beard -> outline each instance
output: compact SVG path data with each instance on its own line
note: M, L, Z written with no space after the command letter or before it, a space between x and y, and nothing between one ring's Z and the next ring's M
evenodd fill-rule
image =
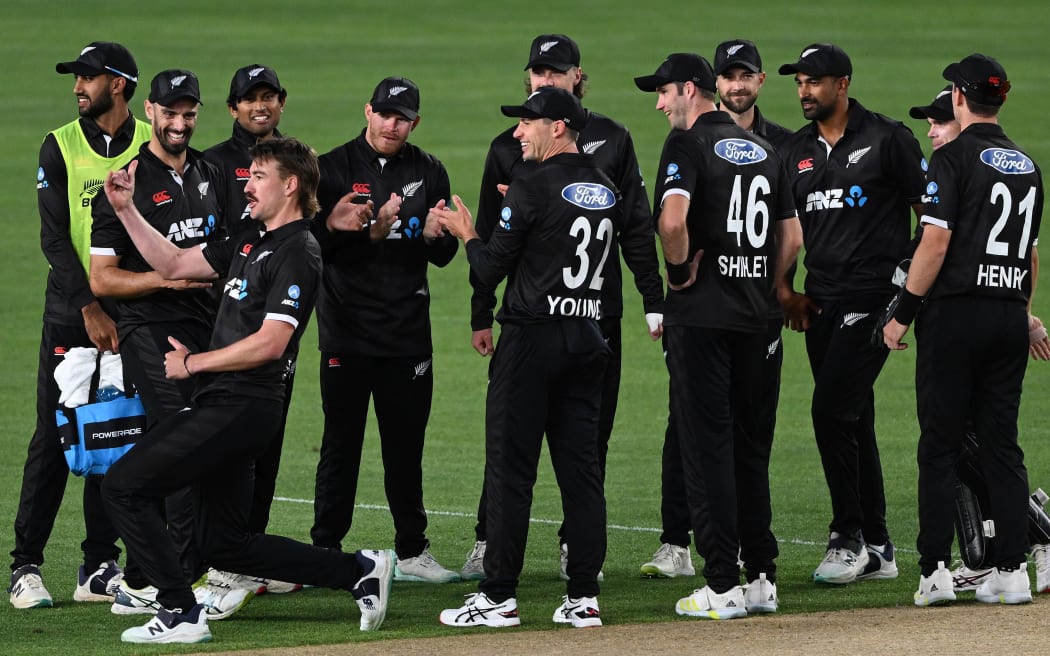
M742 114L749 110L754 105L757 100L757 96L753 95L740 96L736 95L730 95L721 98L722 105L735 114Z
M88 103L84 108L79 110L80 116L85 118L96 119L110 111L114 106L114 102L112 96L106 94L102 94L97 98L88 97Z
M185 138L181 143L171 143L165 136L166 131L159 130L155 128L154 133L159 144L166 153L177 156L183 154L188 148L193 131L189 129L184 130Z

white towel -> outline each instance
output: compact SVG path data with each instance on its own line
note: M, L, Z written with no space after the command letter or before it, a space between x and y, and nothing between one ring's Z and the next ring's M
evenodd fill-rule
M56 367L54 376L60 391L59 403L70 409L95 401L88 398L91 379L95 369L97 353L95 348L76 347L68 350L62 362ZM123 373L119 354L103 352L100 365L100 388L112 386L124 392Z

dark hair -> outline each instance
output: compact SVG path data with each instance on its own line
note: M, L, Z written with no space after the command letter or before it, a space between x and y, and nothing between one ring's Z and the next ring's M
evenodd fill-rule
M968 110L975 115L984 118L989 118L996 117L1001 109L1001 105L992 105L980 103L972 100L964 94L964 97Z
M122 93L125 102L129 102L133 97L138 84L125 77L107 72L108 75L113 79L123 79L125 83Z
M319 181L319 168L317 154L311 147L292 137L283 137L259 142L250 148L249 154L254 161L274 161L283 180L294 175L298 180L299 186L298 202L305 218L312 218L320 209L317 197Z
M713 102L715 101L715 92L696 86L697 90L700 96L704 99Z
M574 86L572 92L577 98L582 99L584 96L587 90L589 78L587 72L582 72L580 80ZM531 78L529 74L527 73L524 79L524 83L526 96L531 95L532 91Z

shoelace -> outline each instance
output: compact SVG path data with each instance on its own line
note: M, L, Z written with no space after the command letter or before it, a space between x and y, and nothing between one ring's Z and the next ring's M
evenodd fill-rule
M36 591L45 590L41 576L37 574L30 573L24 575L21 577L24 587Z

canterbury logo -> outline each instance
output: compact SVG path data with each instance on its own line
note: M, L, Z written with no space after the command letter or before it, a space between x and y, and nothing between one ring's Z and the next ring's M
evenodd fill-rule
M354 193L363 194L370 194L370 185L367 183L354 183L351 188Z
M869 316L870 313L848 313L843 316L842 328L854 325L865 318Z
M601 140L599 141L595 141L584 144L581 148L582 151L587 154L592 154L605 144L607 140Z
M172 90L178 88L185 81L187 76L182 75L176 77L171 80L170 85Z
M743 46L743 44L738 44L728 48L726 51L728 56L732 56L736 54Z
M389 89L388 96L396 96L403 92L407 90L407 87L401 86L393 87Z
M258 67L248 72L248 76L250 79L254 78L263 72L266 69L263 67Z
M542 43L539 47L540 53L546 53L553 47L560 42L556 40L554 41L550 41Z
M819 51L819 48L811 48L802 52L800 59L803 59L812 54Z
M421 187L423 185L423 181L422 180L413 182L406 185L402 188L402 196L405 198L413 196Z
M846 167L848 169L850 165L858 163L871 149L871 146L856 150L851 153L848 158L848 163Z
M414 366L415 375L413 376L413 380L425 375L430 368L431 367L432 359L427 360Z

